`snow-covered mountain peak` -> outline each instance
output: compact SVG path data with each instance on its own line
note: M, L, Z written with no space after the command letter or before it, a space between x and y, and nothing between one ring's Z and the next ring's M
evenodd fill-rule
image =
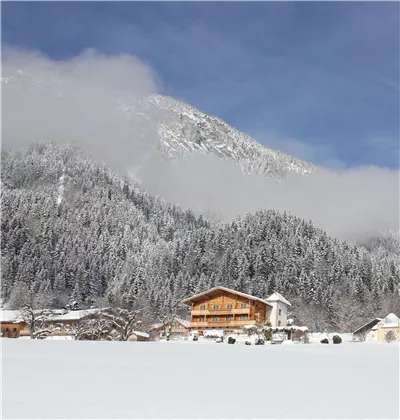
M290 173L305 175L310 173L316 169L314 165L265 147L246 134L241 132L217 117L207 115L190 105L172 98L160 95L154 95L149 98L149 103L155 107L171 112L176 117L160 123L158 129L162 152L171 157L194 151L204 153L213 154L221 158L235 161L245 173L254 173L281 178Z
M241 132L217 117L208 115L186 103L163 95L153 95L146 97L138 98L116 92L115 98L110 97L108 91L106 100L113 102L117 108L131 119L141 120L156 133L158 138L155 144L151 143L164 157L174 159L193 152L213 155L225 160L233 161L246 174L255 173L279 179L283 178L289 174L306 175L316 170L316 166L274 150L265 147L246 134ZM41 75L37 75L19 69L10 74L3 74L1 80L5 89L11 89L18 85L30 90L33 89L51 91L59 101L62 96L63 82L58 76L45 78ZM141 133L146 132L141 125Z

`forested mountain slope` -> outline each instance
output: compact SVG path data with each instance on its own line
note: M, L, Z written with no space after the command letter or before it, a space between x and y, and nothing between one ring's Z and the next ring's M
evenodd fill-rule
M313 329L333 328L349 329L364 319L382 314L397 307L399 298L400 268L398 253L380 252L381 246L374 246L372 252L331 238L308 222L285 213L265 211L226 223L211 225L202 218L143 191L135 184L119 176L104 165L95 163L86 157L81 150L72 146L37 143L22 151L5 152L2 156L2 300L11 308L20 307L30 296L38 306L61 307L73 299L82 307L110 302L127 307L144 307L153 319L167 313L178 312L183 316L186 310L177 304L182 298L215 285L223 285L263 297L277 290L293 301L297 322L305 322Z

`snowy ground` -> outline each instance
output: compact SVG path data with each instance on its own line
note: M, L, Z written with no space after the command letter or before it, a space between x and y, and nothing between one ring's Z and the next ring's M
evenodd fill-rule
M99 418L279 418L308 419L399 418L399 346L395 344L351 343L322 345L318 343L303 345L250 346L221 344L204 342L91 342L2 339L3 418Z

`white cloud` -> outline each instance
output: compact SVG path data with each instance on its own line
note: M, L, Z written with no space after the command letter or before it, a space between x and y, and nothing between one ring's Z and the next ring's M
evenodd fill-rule
M150 190L184 206L199 209L206 209L232 218L240 214L266 209L286 210L297 216L314 222L316 226L326 230L328 234L346 240L357 242L378 234L384 229L399 230L399 171L375 167L362 167L353 169L333 171L323 170L314 176L300 177L294 174L280 183L255 175L243 175L234 163L221 160L213 156L192 154L172 165L159 161L143 168L141 175L145 186Z
M230 217L263 209L287 210L304 219L311 220L330 234L343 239L360 240L379 233L384 228L399 230L399 171L375 167L362 167L334 172L325 170L312 177L291 176L279 183L267 180L262 176L244 176L233 162L222 161L213 156L193 155L171 163L163 161L156 155L148 152L158 140L156 128L158 119L170 117L164 113L152 112L150 120L133 114L130 119L116 109L116 100L138 105L142 99L159 89L154 72L134 56L109 57L90 51L69 61L52 61L36 53L10 51L3 62L2 76L7 77L20 69L25 73L18 84L11 81L3 86L2 139L5 146L16 146L28 141L40 139L55 141L82 143L94 156L123 171L134 168L146 188L186 207L207 209ZM325 147L312 147L295 139L282 139L269 133L264 133L267 145L303 159L338 169L343 165L331 150ZM35 74L35 83L28 79L30 74ZM387 140L377 142L386 146Z
M143 150L157 141L157 134L154 122L159 117L153 113L153 121L146 120L139 115L133 114L129 120L117 108L117 101L138 105L142 99L157 91L154 72L136 57L127 55L107 56L89 50L71 60L53 61L37 53L20 51L8 51L3 62L2 77L15 76L7 84L3 84L2 95L3 108L2 113L2 140L5 147L16 146L32 140L38 140L81 143L97 158L106 161L115 168L126 169L133 163L137 163L143 155ZM21 68L23 73L17 73Z

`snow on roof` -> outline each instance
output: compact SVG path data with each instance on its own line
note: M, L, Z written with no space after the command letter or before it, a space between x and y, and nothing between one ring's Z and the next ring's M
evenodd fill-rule
M180 324L184 327L186 328L190 328L190 321L184 320L179 318L175 318L174 317L173 322L176 322ZM160 329L164 327L164 323L155 323L150 326L149 329L151 331Z
M382 323L384 326L388 326L388 324L396 324L396 326L399 322L399 318L393 313L390 313L390 314L386 316L382 322Z
M252 329L259 328L254 324L250 325L246 325L242 328L247 329Z
M133 331L133 334L137 336L140 336L145 338L149 338L150 336L149 334L144 332L138 331Z
M376 318L372 320L363 325L354 331L353 334L356 334L361 332L365 329L371 328L371 329L383 319L380 318Z
M175 320L177 321L185 327L188 328L190 328L190 321L185 320L178 318Z
M250 300L256 300L268 305L268 306L272 306L266 300L247 294L240 292L221 286L217 286L206 291L192 296L192 297L183 300L183 303L188 304L192 301L198 298L218 290L222 290L231 293L236 294L249 299Z
M87 316L88 316L99 313L101 310L97 308L93 308L95 309L90 309L71 311L66 313L62 315L57 315L57 314L51 318L54 321L56 321L79 320Z
M2 322L14 323L23 322L23 320L21 314L19 310L2 310L1 312L0 310L1 316L0 318Z
M289 306L292 306L288 300L283 297L280 293L276 292L273 293L273 294L266 299L269 302L281 301L281 302Z

